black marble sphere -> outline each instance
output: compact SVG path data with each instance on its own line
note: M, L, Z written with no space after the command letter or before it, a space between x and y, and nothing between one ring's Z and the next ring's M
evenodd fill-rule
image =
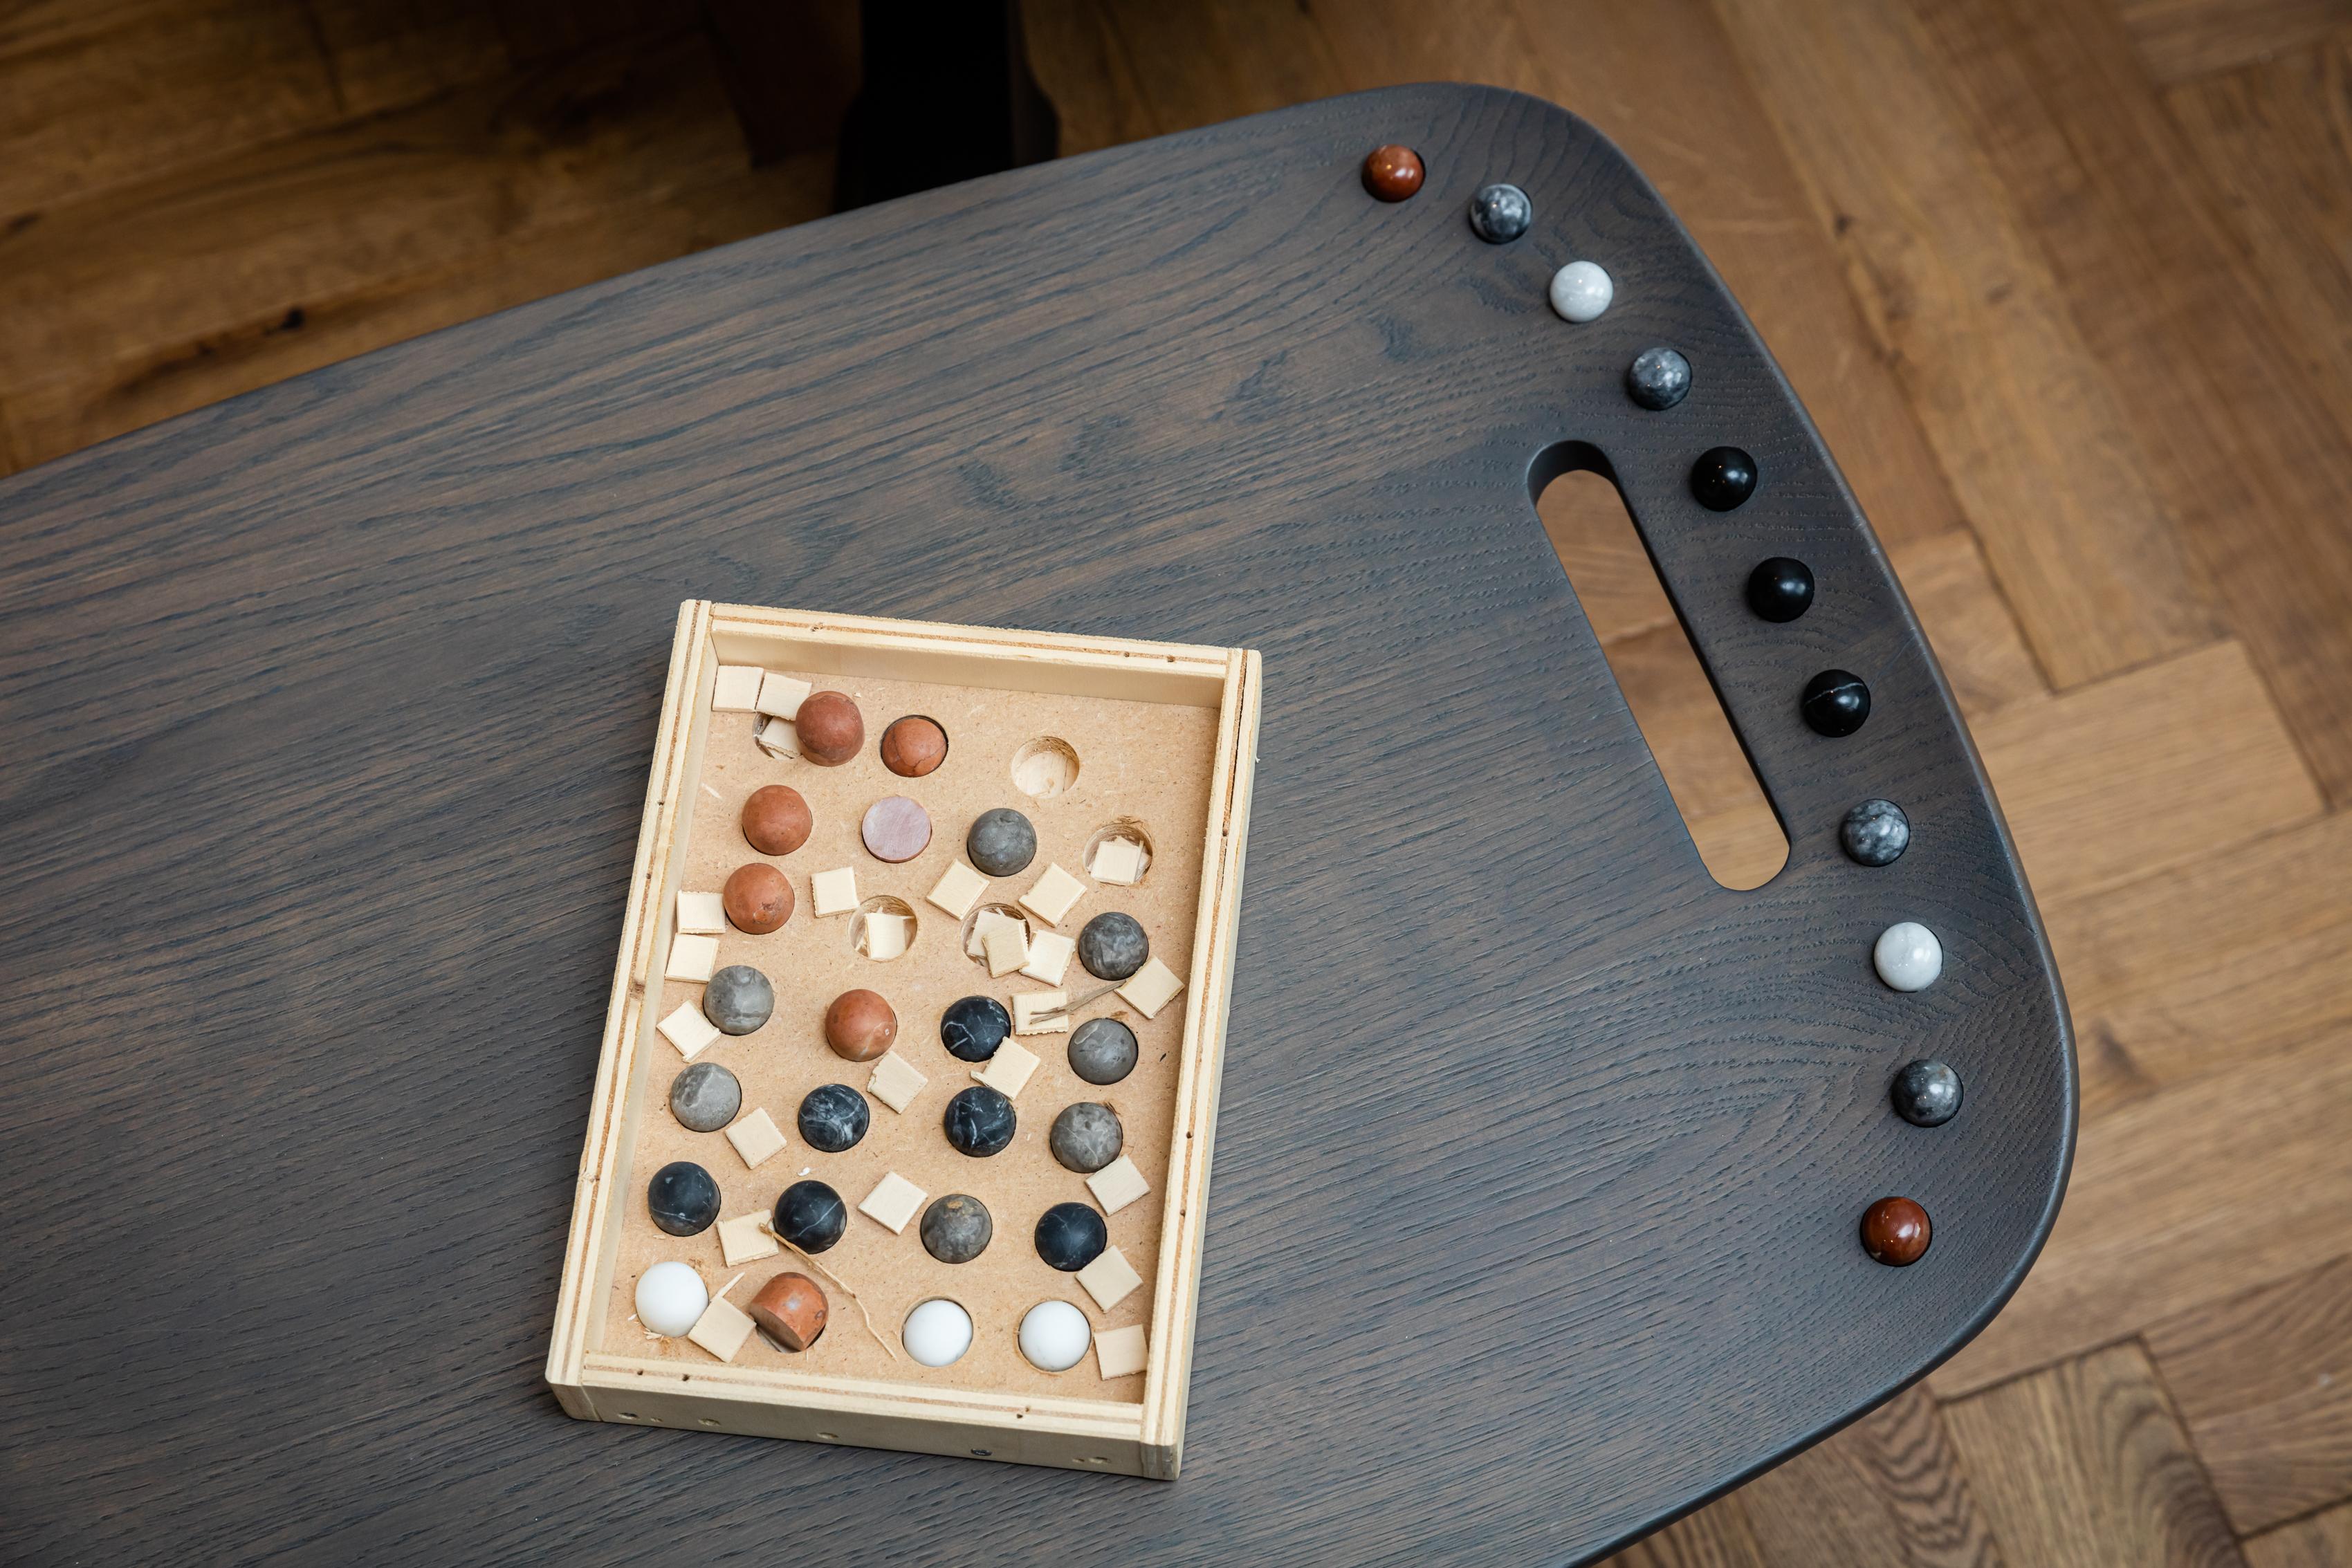
M1081 930L1076 946L1077 956L1087 971L1099 979L1123 981L1140 969L1150 955L1148 936L1140 924L1128 914L1107 911L1091 918Z
M950 1054L962 1061L977 1062L989 1061L1012 1031L1012 1019L1003 1005L990 996L967 996L950 1005L942 1013L940 1029L941 1042Z
M1123 1129L1118 1116L1109 1106L1097 1103L1076 1103L1066 1107L1057 1115L1049 1134L1049 1148L1056 1161L1067 1169L1084 1176L1097 1172L1118 1157L1123 1145Z
M772 1218L772 1228L782 1239L808 1253L826 1250L839 1240L846 1228L846 1207L835 1190L822 1180L805 1179L789 1186L778 1199Z
M1119 1019L1105 1017L1082 1022L1072 1035L1066 1051L1070 1068L1079 1078L1094 1085L1110 1085L1124 1080L1136 1066L1139 1057L1139 1042L1132 1030Z
M1850 859L1862 865L1876 867L1891 864L1904 853L1912 836L1906 816L1897 804L1881 798L1863 801L1851 809L1841 822L1840 836L1842 848Z
M840 1083L827 1083L812 1090L801 1103L796 1120L801 1135L811 1146L824 1153L841 1153L856 1145L865 1135L870 1124L870 1112L863 1096L855 1089Z
M989 877L1009 877L1025 869L1034 859L1037 845L1035 831L1029 820L1019 810L1002 807L981 813L967 833L966 854L972 866Z
M733 1120L741 1103L740 1083L728 1069L713 1061L691 1063L674 1080L669 1103L676 1119L689 1130L705 1133L721 1130Z
M1759 480L1756 461L1744 450L1728 445L1714 447L1702 454L1691 467L1689 482L1693 496L1706 508L1719 512L1736 509L1752 496Z
M704 1167L690 1161L675 1161L658 1169L648 1186L648 1207L653 1222L667 1235L688 1238L709 1228L717 1219L721 1200L717 1182Z
M992 1239L992 1219L983 1203L971 1195L954 1194L939 1198L929 1205L920 1220L919 1234L923 1246L936 1260L951 1264L962 1264L979 1257Z
M1489 244L1504 244L1526 235L1532 223L1532 203L1523 190L1508 183L1496 182L1482 186L1472 197L1468 209L1468 222L1475 235Z
M1745 597L1749 609L1761 619L1772 622L1790 622L1804 614L1813 600L1815 577L1803 562L1792 558L1774 557L1759 563L1747 580Z
M984 1084L976 1084L953 1096L946 1109L942 1124L949 1141L960 1152L972 1157L988 1157L1000 1152L1011 1143L1018 1124L1013 1103L1000 1092Z
M1660 346L1645 350L1632 361L1625 375L1628 396L1639 406L1657 413L1675 407L1685 398L1692 385L1692 369L1686 358L1675 349Z
M1057 1270L1072 1272L1084 1269L1103 1252L1108 1244L1107 1222L1092 1207L1076 1201L1055 1204L1040 1218L1034 1236L1039 1257Z
M1801 698L1801 709L1808 726L1823 736L1834 737L1848 736L1860 729L1871 712L1871 696L1865 683L1850 672L1833 669L1819 673L1807 683Z
M1892 1083L1890 1094L1895 1110L1906 1121L1921 1127L1937 1127L1951 1120L1959 1112L1963 1089L1957 1071L1941 1061L1923 1059L1910 1061L1900 1070Z
M717 970L707 984L701 1006L708 1019L723 1033L737 1037L755 1031L769 1020L774 1007L774 990L767 976L748 965L731 965Z

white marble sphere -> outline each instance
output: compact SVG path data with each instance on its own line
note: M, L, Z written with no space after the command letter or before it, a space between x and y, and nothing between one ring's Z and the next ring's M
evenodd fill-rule
M1938 938L1925 926L1914 922L1902 922L1887 927L1876 940L1873 956L1877 974L1887 986L1899 991L1916 991L1927 988L1941 975L1942 951Z
M967 1351L973 1336L972 1322L964 1309L952 1301L934 1298L919 1305L905 1322L901 1338L910 1356L920 1364L932 1367L944 1367L960 1359Z
M1613 299L1613 283L1605 270L1593 262L1579 260L1561 267L1554 276L1549 288L1549 303L1558 315L1571 323L1590 322L1604 313Z
M709 1304L708 1290L694 1268L681 1261L665 1261L653 1265L640 1277L635 1293L635 1306L639 1322L653 1333L673 1337L688 1333L698 1321Z
M1043 1371L1066 1372L1082 1360L1091 1343L1091 1328L1083 1312L1066 1301L1050 1300L1039 1302L1024 1315L1019 1332L1019 1345L1025 1358Z

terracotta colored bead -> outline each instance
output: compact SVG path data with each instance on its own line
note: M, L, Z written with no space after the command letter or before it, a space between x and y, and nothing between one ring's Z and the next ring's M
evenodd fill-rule
M841 993L827 1009L824 1025L826 1040L835 1054L848 1061L862 1062L877 1059L891 1048L898 1023L891 1005L877 991L860 988Z
M1424 179L1424 166L1415 151L1397 143L1377 147L1367 156L1362 168L1362 182L1369 193L1384 202L1402 202L1412 196L1421 189Z
M784 785L769 785L753 791L746 801L741 815L741 829L746 841L761 854L782 855L791 853L805 842L813 828L813 815L804 799L795 790Z
M790 1352L804 1351L824 1334L829 1313L828 1301L820 1286L806 1275L786 1270L772 1278L751 1299L747 1309L754 1322L768 1337Z
M1874 1203L1865 1211L1861 1227L1862 1242L1868 1256L1884 1264L1899 1267L1915 1263L1927 1251L1932 1236L1928 1215L1918 1203L1905 1197L1888 1197Z
M904 716L887 727L880 747L883 763L891 772L901 777L917 778L929 774L944 761L948 751L948 739L942 727L933 719L921 716Z
M779 870L762 861L744 863L730 875L722 888L722 903L727 919L740 931L755 935L772 933L786 924L796 904L790 881Z
M870 853L886 862L899 863L912 859L927 849L933 833L929 818L919 803L904 796L890 796L875 802L864 815L861 825L861 839Z
M854 758L862 747L865 733L862 715L852 698L836 691L818 691L803 700L793 723L802 756L822 766L838 766Z

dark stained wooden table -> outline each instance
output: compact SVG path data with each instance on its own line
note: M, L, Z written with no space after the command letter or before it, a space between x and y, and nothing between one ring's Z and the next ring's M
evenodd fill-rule
M2072 1144L2074 1081L2063 1006L2036 917L1947 690L1845 487L1746 322L1649 186L1588 126L1524 96L1444 85L1350 97L936 192L701 255L476 322L214 407L1 483L1 1099L7 1248L0 1276L0 1553L14 1561L1423 1563L1574 1562L1654 1526L1853 1417L1956 1349L2013 1290L2053 1218ZM1267 698L1183 1479L1171 1484L569 1421L540 1383L567 1214L676 605L690 597L1258 646ZM1612 465L1793 841L1786 871L1744 894L1707 878L1532 511L1530 486L1602 454ZM1887 1080L1915 1054L1952 1061L1969 1085L1959 1119L1927 1132L1892 1115ZM1934 1248L1909 1270L1873 1264L1855 1242L1864 1207L1900 1191L1934 1214ZM1877 706L1858 736L1825 740L1798 720L1797 690L1825 666L1864 674ZM1766 554L1802 556L1822 582L1810 615L1770 626L1740 604L1747 570ZM1866 796L1901 801L1916 838L1895 866L1863 869L1837 850L1839 817ZM1906 996L1872 975L1873 937L1907 917L1942 936L1944 978ZM1702 511L1683 483L1695 453L1727 441L1758 455L1764 483L1738 512ZM1625 399L1623 368L1654 341L1685 350L1698 384L1665 414ZM1614 275L1612 311L1572 328L1545 306L1551 270L1581 256ZM1507 246L1473 237L1464 204L1491 178L1531 193L1535 229ZM1430 183L1402 204L1369 200L1357 164L1381 141L1419 148Z

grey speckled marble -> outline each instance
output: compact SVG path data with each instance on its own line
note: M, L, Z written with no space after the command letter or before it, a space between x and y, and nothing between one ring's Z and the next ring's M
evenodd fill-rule
M1497 182L1482 186L1472 197L1467 214L1470 226L1479 238L1490 244L1504 244L1526 235L1532 223L1532 204L1524 191L1512 183Z
M706 987L702 1003L703 1011L710 1022L726 1035L738 1036L751 1033L766 1023L774 1010L773 986L763 973L747 965L730 965L717 971Z
M1906 1064L1897 1074L1889 1092L1895 1109L1905 1120L1921 1127L1940 1126L1958 1113L1962 1101L1962 1084L1956 1071L1944 1062L1929 1060L1916 1060Z
M991 878L1015 875L1032 863L1038 845L1034 826L1022 812L1009 808L998 808L983 812L974 821L967 835L966 853L972 866Z
M1083 1022L1071 1036L1066 1053L1073 1071L1087 1082L1099 1086L1118 1083L1136 1067L1139 1052L1139 1040L1130 1028L1117 1019L1098 1018Z
M1066 1168L1085 1176L1097 1172L1118 1157L1123 1145L1123 1129L1118 1117L1108 1106L1096 1103L1079 1103L1069 1105L1058 1114L1050 1131L1049 1146L1054 1157Z
M1692 369L1686 358L1676 350L1662 346L1646 349L1633 361L1626 373L1627 394L1642 408L1662 412L1683 402L1692 385Z
M1910 841L1910 826L1903 810L1895 803L1880 798L1863 801L1849 810L1841 825L1841 845L1849 858L1860 864L1876 867L1891 864L1904 853Z
M976 1197L955 1193L935 1200L925 1211L919 1228L922 1244L934 1259L951 1264L962 1264L979 1257L992 1239L992 1221L989 1211Z
M1142 925L1130 915L1118 912L1105 912L1090 919L1081 930L1076 946L1077 956L1086 971L1102 980L1121 981L1132 977L1150 957L1150 943Z
M690 1064L675 1079L670 1094L670 1106L677 1120L692 1132L706 1133L720 1131L733 1120L741 1105L741 1085L730 1070L717 1063L706 1061Z

